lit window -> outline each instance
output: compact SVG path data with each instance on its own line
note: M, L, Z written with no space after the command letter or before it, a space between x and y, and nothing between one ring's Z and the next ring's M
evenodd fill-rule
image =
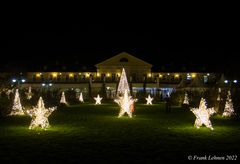
M73 73L71 73L70 72L69 77L73 77Z

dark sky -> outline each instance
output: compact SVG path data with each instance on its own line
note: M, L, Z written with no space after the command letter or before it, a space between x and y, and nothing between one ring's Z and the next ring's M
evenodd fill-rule
M239 54L239 46L229 44L232 40L227 41L223 35L217 35L216 31L213 36L210 31L200 31L198 27L196 31L192 29L176 28L172 25L163 27L161 25L141 24L125 24L121 23L113 24L96 23L62 24L16 24L12 23L3 30L4 37L3 38L4 43L0 53L7 58L0 62L2 67L24 67L29 68L47 65L50 65L58 67L64 65L94 65L123 51L125 51L154 65L157 70L163 67L175 70L185 67L192 70L196 69L223 70L235 71L238 67L238 61L236 58Z

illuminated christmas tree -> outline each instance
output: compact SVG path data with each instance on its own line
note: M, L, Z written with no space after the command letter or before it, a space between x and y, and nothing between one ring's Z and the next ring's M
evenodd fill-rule
M123 67L122 72L119 83L117 91L117 95L120 96L118 95L122 95L126 92L124 91L127 90L127 93L130 94L130 91L126 75L125 69Z
M31 87L29 87L28 92L24 93L27 95L27 99L30 100L32 98L33 94L31 91Z
M42 98L43 97L40 97L38 103L36 107L32 107L34 108L30 110L27 110L27 112L32 118L31 125L30 123L29 129L33 129L39 127L42 129L46 129L50 127L49 123L48 118L53 111L57 109L57 107L47 108L46 109Z
M60 103L65 104L67 105L66 98L65 99L65 94L66 93L62 92L61 99L60 98Z
M11 113L8 115L24 115L23 107L22 107L19 94L18 89L16 89L15 94L14 101Z
M96 106L97 104L101 104L101 100L103 99L99 96L99 93L96 98L95 96L94 98L96 102L95 101Z
M83 103L84 102L83 97L83 95L81 91L79 98L79 101Z
M228 93L225 105L224 111L222 117L229 117L233 115L234 115L234 111L233 104L231 97L231 93L229 90Z
M186 92L185 95L184 99L183 104L189 105L189 101L188 94Z
M152 99L150 95L149 94L147 98L144 98L147 100L146 104L148 105L152 105L152 103L153 97Z
M211 121L209 120L211 115L213 115L216 111L215 112L214 108L207 108L207 105L205 99L201 98L201 99L200 103L199 108L191 108L191 110L195 115L196 117L195 124L194 124L196 128L201 128L199 127L203 125L204 124L207 128L211 128L209 129L214 130L212 126Z

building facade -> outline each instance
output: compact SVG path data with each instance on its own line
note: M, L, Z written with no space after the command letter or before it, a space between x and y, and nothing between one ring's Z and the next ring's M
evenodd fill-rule
M202 85L206 86L210 85L218 80L218 75L213 73L189 72L152 72L152 65L125 52L123 52L113 57L95 65L97 71L73 72L26 72L26 83L22 84L23 87L42 88L67 90L65 89L73 89L78 92L82 92L89 93L89 89L91 91L91 95L95 96L102 88L103 84L106 89L107 93L107 98L114 98L116 91L117 86L121 73L122 68L124 67L126 71L127 76L131 91L134 97L143 90L153 95L158 95L160 94L164 96L171 93L175 88L180 87L186 84L193 85Z

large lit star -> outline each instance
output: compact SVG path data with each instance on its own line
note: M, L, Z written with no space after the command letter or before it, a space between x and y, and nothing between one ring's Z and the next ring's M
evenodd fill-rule
M42 129L46 129L51 126L49 124L48 118L53 111L56 110L57 107L47 108L45 108L44 103L42 97L40 97L38 103L36 107L32 107L34 108L30 110L27 110L27 112L32 118L31 125L30 123L29 129L38 128L36 127L41 127Z
M96 101L95 104L101 104L101 101L102 99L99 95L98 93L97 97L94 97L95 101Z
M128 95L128 91L126 90L125 89L124 95L120 97L119 98L114 100L120 107L119 117L123 116L126 112L131 119L132 117L132 112L134 111L133 106L133 104L135 100L133 99L132 98L132 97Z
M205 99L201 98L201 99L200 103L199 108L191 108L191 111L195 114L196 118L195 123L195 127L199 128L204 124L206 127L211 129L212 131L213 129L210 119L209 121L210 116L214 114L216 111L215 112L214 108L207 108L206 102Z
M147 98L144 98L147 100L146 104L149 105L149 104L152 105L152 103L153 97L152 99L150 95L149 94Z

